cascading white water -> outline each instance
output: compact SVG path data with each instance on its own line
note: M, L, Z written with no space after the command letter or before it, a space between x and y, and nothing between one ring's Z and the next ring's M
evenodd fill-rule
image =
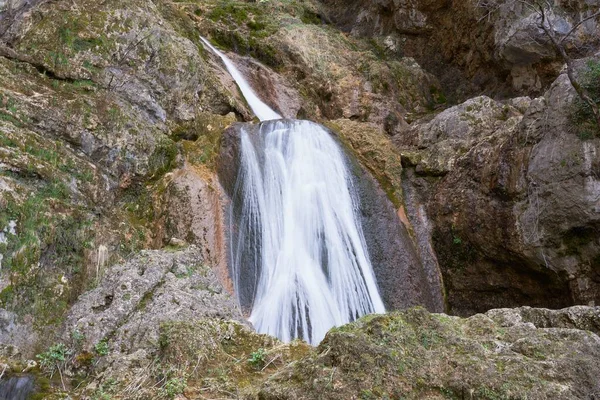
M274 335L284 341L301 338L312 344L317 344L331 327L342 325L369 313L383 313L385 309L379 293L363 235L359 215L359 204L343 153L337 143L322 126L308 121L279 120L261 123L259 136L253 138L242 129L240 152L240 169L231 213L232 219L232 273L236 293L239 298L247 286L251 287L252 308L250 320L258 332ZM253 111L262 121L282 118L259 99L230 60L202 38L205 44L220 57L235 80Z
M206 46L218 56L220 57L230 74L237 84L249 105L255 114L261 121L280 119L283 118L272 109L259 99L241 73L229 59L221 52L213 46L206 39L201 37L201 39Z
M245 242L233 243L235 271L242 275L244 269L260 271L250 320L258 331L276 336L284 341L302 338L313 344L317 344L331 327L344 324L366 314L385 312L367 252L359 218L358 204L342 150L325 129L312 122L281 120L261 124L259 139L254 142L244 130L241 136L241 162L238 190L243 191L236 197L242 202L237 239ZM247 241L252 239L251 235L261 235L256 240L255 257L244 257L238 251L247 251ZM257 265L247 268L249 262Z

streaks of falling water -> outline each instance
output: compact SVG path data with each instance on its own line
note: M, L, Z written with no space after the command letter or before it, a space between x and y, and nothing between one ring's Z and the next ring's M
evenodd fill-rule
M239 210L233 222L238 226L237 241L232 240L233 268L238 287L246 271L259 271L250 320L259 332L274 335L284 341L301 338L313 344L317 344L331 327L341 325L367 314L386 312L377 288L362 232L359 216L358 203L342 151L326 130L313 122L281 120L261 123L259 140L252 140L244 130L241 136L241 167L236 190L243 192L234 197L243 204L233 205ZM248 250L248 240L254 241L251 255L241 253Z
M244 131L241 136L241 167L236 190L242 191L233 197L242 204L232 204L232 232L236 232L232 241L232 274L238 299L246 281L253 281L253 304L250 319L258 332L271 334L286 342L299 337L313 344L317 344L331 327L341 325L367 314L385 312L370 262L358 215L358 203L343 154L338 145L320 125L306 121L279 120L261 124L260 139L254 143ZM205 45L220 57L258 118L263 121L282 118L260 100L238 70L227 57L202 38Z
M31 394L34 390L34 382L32 377L28 376L18 376L16 377L12 377L4 380L0 379L0 399L21 400L25 400L29 398Z
M239 88L255 115L262 121L278 119L283 118L272 109L259 99L241 73L229 59L221 52L209 43L206 39L201 37L201 39L208 48L221 58L228 71L237 84Z

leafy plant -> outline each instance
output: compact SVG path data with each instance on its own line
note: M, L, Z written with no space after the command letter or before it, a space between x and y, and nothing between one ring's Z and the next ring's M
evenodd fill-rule
M257 352L252 352L249 359L247 360L249 364L250 364L256 368L260 368L265 364L266 358L266 351L261 348L256 351Z
M182 394L185 390L187 386L187 382L185 378L181 377L182 378L172 378L167 381L164 386L163 391L166 396L171 399L177 395Z
M94 347L95 352L100 356L105 356L109 354L109 350L108 343L106 340L101 340L103 341L98 342Z
M60 371L64 366L67 360L68 356L70 356L71 352L66 345L62 343L57 344L53 345L45 352L41 353L36 356L40 363L40 367L45 371L53 375L56 370Z

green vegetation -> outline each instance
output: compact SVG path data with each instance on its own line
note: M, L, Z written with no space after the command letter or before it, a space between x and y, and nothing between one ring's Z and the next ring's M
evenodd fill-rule
M266 359L266 353L264 349L261 348L256 351L251 353L249 359L247 360L249 364L258 369L262 368L264 366Z
M62 281L76 283L82 270L84 249L90 244L84 240L91 223L82 212L76 210L70 214L60 214L55 211L66 204L69 197L69 190L63 182L56 180L43 185L23 202L19 202L7 195L6 207L0 211L0 226L4 228L12 221L16 221L16 235L7 234L7 243L0 243L0 253L4 254L3 269L11 271L11 285L0 293L0 305L13 309L22 314L30 312L36 316L35 323L40 326L59 322L70 298L70 291L77 287L66 287ZM43 265L39 263L43 257Z
M71 352L64 343L60 343L51 346L48 350L44 352L37 355L36 357L39 361L41 369L45 372L50 374L51 376L57 371L61 372L64 368L68 358L71 354Z
M94 349L97 355L101 356L105 356L109 354L109 348L107 340L104 339L97 343L94 347Z
M163 388L164 395L170 399L171 399L180 394L183 394L187 386L187 382L185 378L170 378L165 384Z
M571 121L575 127L577 136L582 140L588 140L600 136L600 130L594 118L590 105L583 101L581 98L577 97L574 102L571 114ZM582 79L582 84L596 103L600 105L600 61L594 60L587 61L586 69L583 74Z
M178 152L176 144L170 139L161 137L159 141L156 145L154 153L150 157L148 161L149 167L149 174L154 178L159 178L167 172L174 168Z

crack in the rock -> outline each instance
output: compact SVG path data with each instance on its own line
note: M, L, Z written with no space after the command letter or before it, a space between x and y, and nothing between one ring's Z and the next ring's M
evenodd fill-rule
M72 83L73 83L79 80L77 79L60 75L43 64L38 62L31 57L30 56L18 53L17 51L4 44L0 44L0 57L3 57L15 61L28 64L35 68L39 73L44 75L52 79Z

